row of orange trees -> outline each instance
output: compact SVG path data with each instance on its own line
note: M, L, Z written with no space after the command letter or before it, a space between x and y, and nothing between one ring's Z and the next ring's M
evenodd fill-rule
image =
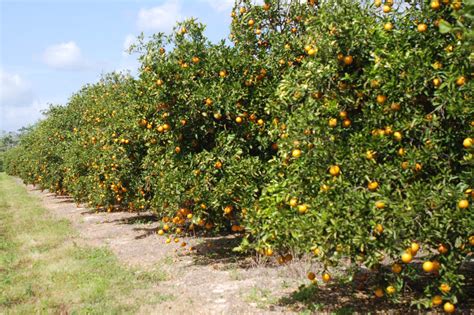
M453 312L462 289L463 277L459 270L471 255L474 242L474 213L472 209L474 178L472 157L474 118L472 75L472 26L473 1L444 0L380 1L368 5L365 1L333 0L308 2L267 0L262 6L239 0L232 11L231 44L210 42L203 36L204 26L192 20L178 24L171 35L157 34L147 41L141 37L132 49L140 55L141 66L137 78L121 74L108 74L98 83L85 86L71 98L66 106L51 107L44 120L22 137L21 145L9 151L5 157L8 172L40 187L71 196L100 210L152 210L164 220L160 234L188 231L232 231L244 234L241 250L253 249L269 256L279 253L283 262L290 252L300 254L311 252L325 267L323 281L330 281L330 270L342 262L372 268L379 279L374 289L375 295L398 301L406 289L407 282L420 278L427 279L423 293L414 303L428 307L443 304L445 312Z

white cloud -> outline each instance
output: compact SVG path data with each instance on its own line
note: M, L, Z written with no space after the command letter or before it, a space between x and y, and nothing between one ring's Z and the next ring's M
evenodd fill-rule
M182 19L181 10L181 3L177 0L168 0L161 5L157 6L147 9L141 9L138 14L137 25L140 30L159 31L166 32L170 31L177 21Z
M21 128L34 123L38 121L42 116L41 111L48 108L48 104L36 100L31 102L28 106L20 107L6 106L2 106L1 111L2 118L0 130L11 131L15 131Z
M9 73L1 69L0 70L0 101L2 108L7 106L12 107L16 107L29 105L33 99L33 93L30 84L23 79L20 75L16 74Z
M49 46L45 50L43 54L43 61L49 66L55 69L66 70L81 70L87 68L87 63L83 57L80 49L74 41L68 41L70 42L61 43Z

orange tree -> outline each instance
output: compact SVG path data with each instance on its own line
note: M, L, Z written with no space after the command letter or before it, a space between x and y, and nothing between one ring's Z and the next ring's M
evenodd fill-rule
M423 273L429 274L424 295L414 303L427 306L443 304L446 311L453 311L462 282L459 267L471 253L474 240L472 201L472 136L473 120L470 52L472 48L472 2L450 1L376 1L372 4L348 0L306 1L264 1L262 6L238 0L232 12L231 46L223 42L212 44L203 36L204 26L193 20L180 23L170 35L158 34L146 42L141 38L134 49L141 54L138 78L113 73L77 92L64 107L52 107L44 120L23 136L20 146L6 153L6 166L9 173L59 193L66 193L99 209L151 209L165 221L161 233L179 233L183 227L246 232L241 249L255 249L270 256L273 252L302 254L310 251L329 268L349 258L354 267L364 265L378 271L379 285L373 289L378 298L386 294L396 301L404 289L406 281L415 279L422 274L412 261L421 258ZM391 273L379 266L388 261L393 264ZM322 279L329 282L330 276L326 271Z
M167 219L172 217L177 225L189 224L192 230L196 225L210 228L241 230L241 212L253 205L265 180L265 162L275 153L265 131L266 127L270 122L263 111L264 100L278 80L269 77L270 70L252 58L244 58L235 47L228 47L224 43L212 44L203 36L204 26L191 20L178 25L171 36L159 35L149 42L139 44L135 49L144 52L141 58L140 85L143 90L143 110L135 123L142 128L142 140L146 142L148 150L142 166L143 170L144 189L149 207ZM168 53L164 47L173 47Z
M284 75L276 92L277 100L268 104L267 111L274 115L283 115L281 123L271 131L280 137L278 157L273 160L273 179L265 188L257 207L248 217L249 246L262 250L268 248L285 252L292 249L302 253L312 251L327 267L337 265L344 257L351 257L354 265L365 265L378 271L382 261L394 262L394 272L381 274L380 286L386 285L388 294L395 299L402 291L407 279L414 279L421 274L412 262L421 246L424 273L431 275L425 289L425 295L415 302L426 306L444 303L445 310L452 311L463 279L458 270L473 249L474 216L472 209L472 140L473 116L470 54L473 43L465 43L466 38L462 28L447 35L437 30L440 23L456 24L456 18L470 25L464 14L451 15L462 7L458 2L450 4L433 1L409 1L396 3L376 1L374 7L348 1L323 1L316 15L305 20L305 35L300 38L308 56L299 68ZM381 288L374 288L378 296L385 294Z
M62 183L62 173L63 153L67 148L69 140L67 136L62 132L67 129L68 123L64 119L67 109L66 107L56 106L51 106L45 113L49 118L44 120L21 135L21 145L7 152L5 159L8 173L18 175L23 179L25 183L30 183L60 194L64 194Z
M136 137L136 133L129 121L134 119L137 101L136 85L134 80L130 77L116 74L112 74L105 77L98 83L85 88L71 99L68 107L71 112L68 118L72 120L72 126L69 131L72 135L71 145L65 155L66 180L69 192L79 201L89 202L91 206L110 211L117 207L134 209L139 195L139 168L141 159L144 154L143 145Z

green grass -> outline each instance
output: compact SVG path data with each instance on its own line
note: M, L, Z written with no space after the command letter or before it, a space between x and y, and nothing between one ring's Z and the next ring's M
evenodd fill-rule
M14 179L0 172L0 313L13 314L52 313L89 314L114 314L133 313L143 305L154 305L174 298L173 296L158 294L151 287L168 276L158 268L150 271L139 271L122 266L111 252L104 248L95 248L76 245L77 235L67 220L59 220L51 217L36 197L29 195L24 187L16 183Z

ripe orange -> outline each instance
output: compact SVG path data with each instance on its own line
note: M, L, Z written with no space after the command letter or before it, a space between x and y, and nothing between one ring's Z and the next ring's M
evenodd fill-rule
M436 295L432 297L431 301L433 306L437 306L441 304L442 302L443 301L441 296L440 295Z
M400 103L392 103L390 107L391 110L394 111L398 111L402 108L401 107Z
M381 6L382 2L382 0L375 0L374 3L375 7L377 7L377 8Z
M432 80L433 84L435 87L439 87L441 84L442 83L441 79L437 78L436 78Z
M402 271L402 266L400 264L396 263L395 262L392 266L392 268L391 268L393 272L398 274L399 273Z
M351 123L351 120L346 118L346 119L343 120L343 124L342 124L344 128L346 128L350 127Z
M230 214L232 212L233 208L231 205L229 205L224 208L224 213L226 214Z
M441 254L446 254L448 251L448 249L446 245L442 244L440 244L438 248L438 252Z
M382 289L380 288L376 288L374 292L375 296L378 298L380 298L384 296L384 293Z
M267 248L265 251L265 255L268 256L272 256L273 254L273 250L271 248Z
M292 207L296 207L298 203L298 199L295 197L294 197L290 199L289 205Z
M307 278L312 281L313 280L317 277L316 276L313 272L309 272L307 275Z
M207 106L211 106L213 103L213 102L210 98L206 98L205 103Z
M407 264L411 262L413 258L412 254L407 252L406 252L402 254L401 257L402 262Z
M298 207L298 211L300 214L304 214L305 213L308 211L308 206L305 204L300 205Z
M391 11L391 6L388 5L384 5L383 8L383 12L386 13L390 13Z
M161 235L159 236L164 235L164 231L165 230L161 229L158 231L158 235Z
M415 242L412 242L410 246L410 252L413 254L411 255L416 255L420 248L419 244Z
M215 168L217 169L221 169L222 167L222 163L219 161L217 161L214 165Z
M444 311L447 313L454 313L455 311L455 307L452 303L448 302L446 302L443 307Z
M340 111L339 114L339 116L343 119L347 118L347 114L348 115L346 111Z
M425 261L422 266L423 270L428 273L433 271L434 270L434 266L432 262L430 261Z
M439 288L441 292L446 293L450 291L451 289L450 285L446 283L442 283Z
M417 25L417 28L418 32L423 33L421 32L426 32L428 27L427 24L423 23L421 23Z
M300 149L293 149L292 152L292 157L297 158L299 158L300 157L302 152L301 151Z
M329 273L323 273L322 278L322 280L326 283L328 283L331 279L331 277Z
M373 182L369 182L368 187L368 188L370 191L374 191L378 189L379 185L377 181L371 181Z
M343 60L345 65L351 65L353 62L353 57L350 55L346 56L345 56Z
M256 22L252 19L251 18L248 22L249 27L250 26L253 26L255 23Z
M377 99L376 97L377 103L378 103L382 105L383 104L386 102L387 98L385 95L377 95Z
M394 132L393 136L396 141L400 141L402 140L402 136L401 132L395 131L397 132Z
M466 82L466 77L464 76L459 76L461 77L457 78L456 83L456 85L461 86L463 86Z
M335 118L330 118L328 122L328 125L333 128L337 126L337 119Z
M307 53L309 56L313 56L316 55L317 51L318 50L314 48L310 48L307 52Z
M334 165L330 167L329 172L332 176L336 176L340 175L340 167L338 165Z
M325 192L329 191L330 187L328 185L324 184L322 186L321 184L320 190L324 192Z
M440 9L441 4L440 3L438 0L433 0L430 5L433 10L436 10Z
M375 227L375 229L376 233L380 234L383 233L384 229L382 225L381 224L377 224Z
M390 285L390 287L389 285L386 289L387 294L391 295L395 293L396 291L395 287Z
M458 207L461 209L465 209L469 207L469 203L468 200L464 199L462 201L461 199L458 203Z
M368 150L366 153L366 158L369 160L371 160L375 158L376 152L371 150Z
M471 246L474 246L474 235L471 235L469 238L469 242Z
M469 138L465 138L463 141L463 146L467 149L471 147L472 147L474 142L472 138L468 137Z
M393 28L393 24L390 22L388 22L384 24L384 30L387 31L391 31Z
M235 121L237 124L241 124L243 122L243 118L239 116L237 117L236 117Z
M375 206L377 209L381 209L385 208L385 202L381 201L377 201L375 204Z
M462 4L461 0L456 0L452 3L451 7L454 8L452 9L456 11L461 9L462 8Z

